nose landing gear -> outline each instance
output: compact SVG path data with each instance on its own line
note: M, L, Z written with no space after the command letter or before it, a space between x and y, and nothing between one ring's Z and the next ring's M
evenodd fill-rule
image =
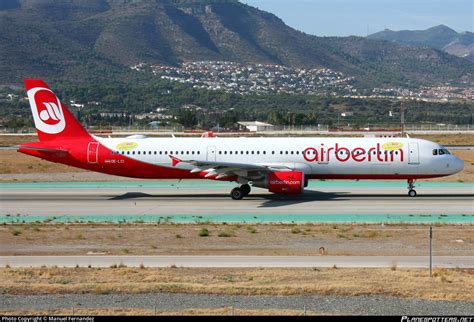
M416 197L417 193L414 189L415 188L414 184L414 180L412 179L410 179L406 182L408 182L408 190L409 188L408 195L410 197Z
M245 184L240 187L233 188L230 194L232 199L235 200L241 200L251 192L251 188L249 184Z

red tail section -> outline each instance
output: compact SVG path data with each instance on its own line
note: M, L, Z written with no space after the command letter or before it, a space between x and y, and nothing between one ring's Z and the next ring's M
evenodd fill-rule
M50 141L58 139L79 138L91 138L90 134L85 130L68 109L58 98L48 86L46 83L41 80L32 79L24 81L26 88L38 136L40 141Z

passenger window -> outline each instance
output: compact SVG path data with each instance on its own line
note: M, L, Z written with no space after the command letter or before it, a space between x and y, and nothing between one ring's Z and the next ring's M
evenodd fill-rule
M195 153L195 151L192 151L192 155L196 154Z

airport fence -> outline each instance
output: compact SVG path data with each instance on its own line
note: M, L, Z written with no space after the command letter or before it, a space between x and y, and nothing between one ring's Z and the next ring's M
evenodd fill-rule
M400 124L370 124L360 127L350 126L332 127L328 125L306 126L308 125L287 126L289 125L261 127L257 129L257 133L320 133L355 132L367 133L370 132L384 132L399 133L401 130ZM202 133L210 130L216 133L253 133L249 130L217 129L187 129L182 126L154 127L145 126L92 126L87 128L90 132L98 134L121 134L138 133L149 134L172 133L203 134ZM414 124L405 124L405 132L421 133L426 132L453 133L474 133L474 125L470 124ZM21 128L6 128L0 129L0 134L36 134L36 129L32 127L23 127Z

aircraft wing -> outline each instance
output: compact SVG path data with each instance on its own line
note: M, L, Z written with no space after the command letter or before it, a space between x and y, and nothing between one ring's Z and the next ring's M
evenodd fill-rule
M186 160L181 160L175 157L170 156L175 167L179 163L191 164L194 168L190 170L193 173L203 172L208 173L204 176L207 178L215 177L215 179L219 179L232 176L239 176L250 180L254 180L262 177L269 172L278 171L290 171L290 168L283 166L279 167L274 165L269 166L263 164L241 163L222 162L212 161Z

